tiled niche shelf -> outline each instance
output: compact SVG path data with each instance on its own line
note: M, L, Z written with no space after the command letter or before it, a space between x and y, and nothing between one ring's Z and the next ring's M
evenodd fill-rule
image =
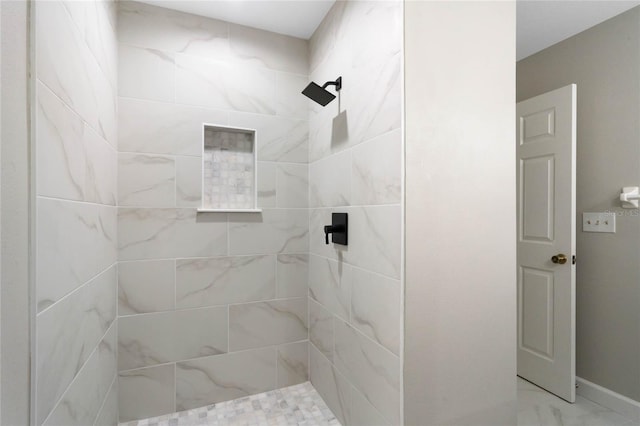
M202 205L197 212L258 212L262 211L257 206L257 155L256 148L257 134L255 129L234 128L230 127L204 123L203 128L202 178Z

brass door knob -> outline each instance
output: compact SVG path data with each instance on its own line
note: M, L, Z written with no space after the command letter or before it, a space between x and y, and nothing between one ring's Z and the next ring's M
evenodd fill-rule
M567 261L568 260L566 255L562 254L558 254L551 257L551 261L556 264L565 264Z

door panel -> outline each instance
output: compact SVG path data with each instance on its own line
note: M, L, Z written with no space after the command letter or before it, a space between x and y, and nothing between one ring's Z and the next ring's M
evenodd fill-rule
M575 267L571 261L575 251L575 161L576 139L576 85L571 85L518 103L517 108L517 138L518 243L517 247L518 275L518 375L571 402L575 402ZM553 262L552 257L563 253L569 261L562 264L560 258Z

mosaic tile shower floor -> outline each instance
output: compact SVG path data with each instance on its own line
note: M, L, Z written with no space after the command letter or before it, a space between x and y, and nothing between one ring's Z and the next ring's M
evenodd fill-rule
M339 422L310 383L306 382L302 384L224 402L204 407L167 415L119 424L121 426L268 426L294 425L307 426L340 426Z

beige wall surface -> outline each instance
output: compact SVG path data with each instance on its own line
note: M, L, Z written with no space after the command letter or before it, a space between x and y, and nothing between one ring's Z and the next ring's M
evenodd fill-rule
M515 112L515 2L407 2L405 12L406 182L406 296L404 388L405 425L513 425L516 421L516 374L515 173L514 116Z
M28 78L29 50L29 4L25 1L2 2L0 17L2 30L1 61L2 110L1 157L1 226L2 230L1 299L1 353L2 365L1 395L2 413L0 424L7 425L29 424L29 352L30 348L29 313L29 187L30 177Z
M636 8L518 62L517 69L517 97L518 101L573 83L577 83L577 224L577 376L636 400L640 400L640 257L640 217L637 210L624 210L619 207L618 195L622 187L640 185L640 9ZM585 233L580 230L582 212L618 211L616 234Z

